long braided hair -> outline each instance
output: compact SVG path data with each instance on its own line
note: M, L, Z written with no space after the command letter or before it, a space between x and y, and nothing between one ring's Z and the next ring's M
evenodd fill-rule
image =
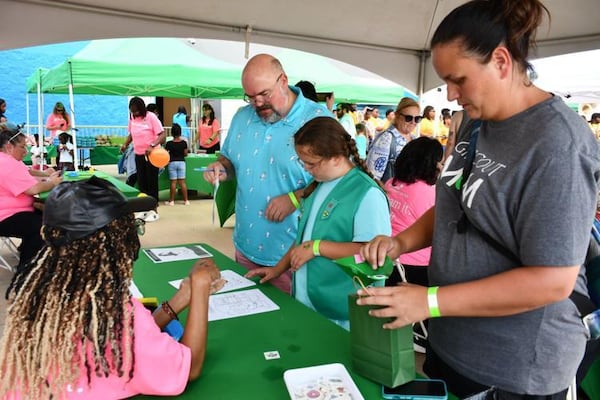
M365 161L361 159L355 141L337 120L327 117L318 117L309 121L298 130L294 137L294 142L296 146L309 146L313 154L328 159L340 156L345 156L370 177L383 189L381 182L375 178L369 170ZM317 188L318 182L314 181L304 189L303 198L306 198Z
M118 376L133 376L135 362L133 350L133 308L129 292L133 263L137 257L140 246L133 216L129 214L119 217L91 235L63 245L52 245L60 242L66 231L48 226L42 226L42 236L47 244L27 266L15 275L5 295L10 303L3 336L0 342L0 398L13 391L19 391L23 398L63 398L68 384L75 386L81 378L80 371L84 365L89 384L93 372L98 378L115 372Z

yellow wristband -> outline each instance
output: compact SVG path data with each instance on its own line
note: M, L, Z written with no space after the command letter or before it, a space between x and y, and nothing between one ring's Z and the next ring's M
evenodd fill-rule
M316 256L320 256L320 252L319 248L321 240L314 240L313 243L313 255Z
M296 209L299 209L300 207L300 205L296 197L294 192L292 191L293 192L289 192L288 195L292 203Z
M437 294L439 288L440 287L437 286L433 287L429 287L427 292L428 296L427 298L430 317L433 318L441 317L441 315L438 303Z

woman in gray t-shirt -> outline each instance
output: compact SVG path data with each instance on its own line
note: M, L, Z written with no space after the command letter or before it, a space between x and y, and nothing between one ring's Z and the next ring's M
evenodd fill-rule
M476 120L465 135L459 135L454 151L447 159L436 188L436 205L412 226L395 237L377 237L360 251L370 262L381 264L386 253L394 259L400 254L432 245L429 279L432 287L404 286L369 290L374 295L358 300L359 304L376 304L388 307L371 313L375 316L395 316L396 320L383 326L393 328L429 318L430 335L425 371L429 376L445 379L452 393L462 398L489 391L495 391L495 398L521 398L524 393L531 399L563 399L584 352L587 335L576 305L568 298L573 290L587 297L581 265L584 260L595 210L600 172L600 148L585 123L559 99L533 85L529 78L528 50L547 10L539 0L514 0L470 1L454 10L438 26L431 43L433 66L448 86L448 100L457 100L471 119Z

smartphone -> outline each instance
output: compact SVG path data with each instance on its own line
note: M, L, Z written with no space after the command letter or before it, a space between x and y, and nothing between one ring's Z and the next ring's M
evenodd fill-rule
M333 92L317 92L317 98L318 102L326 102L328 98L330 98L333 94Z
M448 397L446 385L444 381L436 379L416 379L403 385L392 388L386 386L382 386L382 397L385 399L420 400L446 400Z

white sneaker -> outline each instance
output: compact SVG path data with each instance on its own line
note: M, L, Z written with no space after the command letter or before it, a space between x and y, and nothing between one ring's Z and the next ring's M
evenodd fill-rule
M165 201L165 205L170 206L174 206L174 201Z
M135 212L134 214L134 218L136 219L140 219L145 220L146 216L147 216L147 212Z
M159 218L159 214L155 211L153 210L149 210L151 211L148 211L144 219L147 222L153 222L158 220Z
M184 203L184 205L189 206L190 204L190 202L186 200Z

